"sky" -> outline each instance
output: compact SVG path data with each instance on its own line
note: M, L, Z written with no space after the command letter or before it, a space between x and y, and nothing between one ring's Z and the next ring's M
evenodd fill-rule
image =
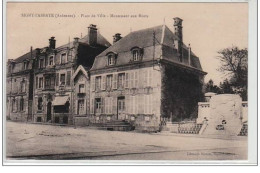
M96 24L100 32L111 44L112 42L112 36L116 33L121 33L123 37L130 32L155 26L165 24L173 31L173 18L176 17L183 19L183 40L186 45L190 44L193 52L199 57L203 70L208 73L205 78L205 82L212 78L216 85L227 77L217 70L220 65L217 52L222 49L234 46L241 48L248 48L248 3L7 3L6 26L6 59L14 59L30 51L30 47L37 48L48 46L48 39L53 35L56 40L56 46L60 46L67 43L77 37L85 36L87 33L87 27L91 24ZM29 14L53 14L54 17L23 17ZM116 15L124 15L129 17L110 17L111 14ZM70 15L76 17L55 17L55 16Z

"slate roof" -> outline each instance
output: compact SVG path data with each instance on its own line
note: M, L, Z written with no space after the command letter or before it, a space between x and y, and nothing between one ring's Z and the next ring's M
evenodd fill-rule
M131 48L136 47L143 48L144 52L142 61L149 61L153 59L153 33L155 33L155 39L156 37L155 46L155 57L156 59L160 57L163 59L179 64L183 65L188 66L188 47L183 43L183 63L179 62L178 56L177 55L176 48L174 48L174 40L180 39L165 25L156 26L151 28L144 29L133 32L130 33L115 43L115 44L108 48L96 57L93 66L91 70L104 69L107 65L107 56L106 58L107 53L112 52L117 53L117 60L116 65L124 65L129 64L130 60L131 60L132 56L130 52ZM197 69L202 71L201 65L198 57L191 51L191 66Z
M97 34L97 44L103 46L107 47L111 46L111 45L98 31ZM22 62L27 59L31 59L31 52L29 52L25 54L15 59L14 58L14 62L18 63ZM79 39L79 42L85 44L89 44L88 41L88 35L84 36L83 38ZM69 43L71 47L73 44L73 40L72 42L65 44L56 48L57 49L66 48L64 47L69 47ZM36 55L36 51L35 48L32 52L33 57L37 56Z
M14 62L18 63L22 62L26 60L29 60L36 56L36 50L34 50L32 51L32 55L31 57L31 52L29 52L21 56L14 60Z
M111 46L111 44L101 35L99 31L97 33L97 45L99 45L107 47ZM89 41L88 40L89 36L87 35L79 39L79 42L85 44L89 45ZM71 42L58 47L55 49L59 49L71 46L73 45L73 41L71 41Z

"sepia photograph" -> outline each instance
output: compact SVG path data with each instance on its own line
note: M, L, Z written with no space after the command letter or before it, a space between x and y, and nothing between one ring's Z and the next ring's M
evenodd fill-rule
M6 9L5 54L3 58L4 77L3 98L3 144L4 164L30 163L34 164L49 163L64 163L73 164L79 162L83 164L122 163L167 163L171 164L186 163L227 163L249 163L250 157L249 129L256 131L256 114L247 112L252 109L249 94L255 91L248 86L250 70L249 62L257 63L249 46L250 40L249 1L228 2L152 2L146 3L128 2L110 2L106 3L90 2L10 2L6 1Z

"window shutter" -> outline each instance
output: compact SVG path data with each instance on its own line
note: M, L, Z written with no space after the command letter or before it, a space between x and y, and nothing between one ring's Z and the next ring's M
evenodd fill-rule
M130 79L129 81L130 81L129 87L130 85L130 88L133 88L134 87L133 82L134 75L133 77L134 73L132 72L131 71L129 75Z
M94 91L95 91L95 77L93 75L91 78L91 90Z
M113 101L113 97L110 97L109 102L109 113L112 114Z
M104 76L106 75L102 76L102 83L101 88L102 90L106 90L106 76Z
M67 81L66 82L67 86L70 86L71 80L71 71L67 71Z
M91 98L90 107L90 113L93 114L94 114L94 100L95 99Z
M147 70L144 70L144 87L147 87L148 85L148 83L147 78L148 78L147 75L148 77Z
M112 101L113 99L112 104L112 112L113 114L117 114L117 98L114 98L113 96Z
M134 73L134 88L138 88L138 72L136 70Z
M107 115L108 111L108 97L105 97L105 112Z
M101 113L104 113L104 107L105 109L104 105L105 106L104 100L105 99L101 97Z
M118 74L114 74L113 77L113 89L117 89L117 80Z
M125 88L129 88L129 74L127 73L125 73Z
M37 90L38 86L38 77L36 77L36 86L35 86Z
M56 73L56 86L59 86L59 73Z

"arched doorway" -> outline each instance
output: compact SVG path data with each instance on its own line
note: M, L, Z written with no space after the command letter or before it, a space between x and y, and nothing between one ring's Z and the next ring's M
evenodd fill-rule
M51 120L51 113L52 103L50 102L48 102L47 107L47 122Z

